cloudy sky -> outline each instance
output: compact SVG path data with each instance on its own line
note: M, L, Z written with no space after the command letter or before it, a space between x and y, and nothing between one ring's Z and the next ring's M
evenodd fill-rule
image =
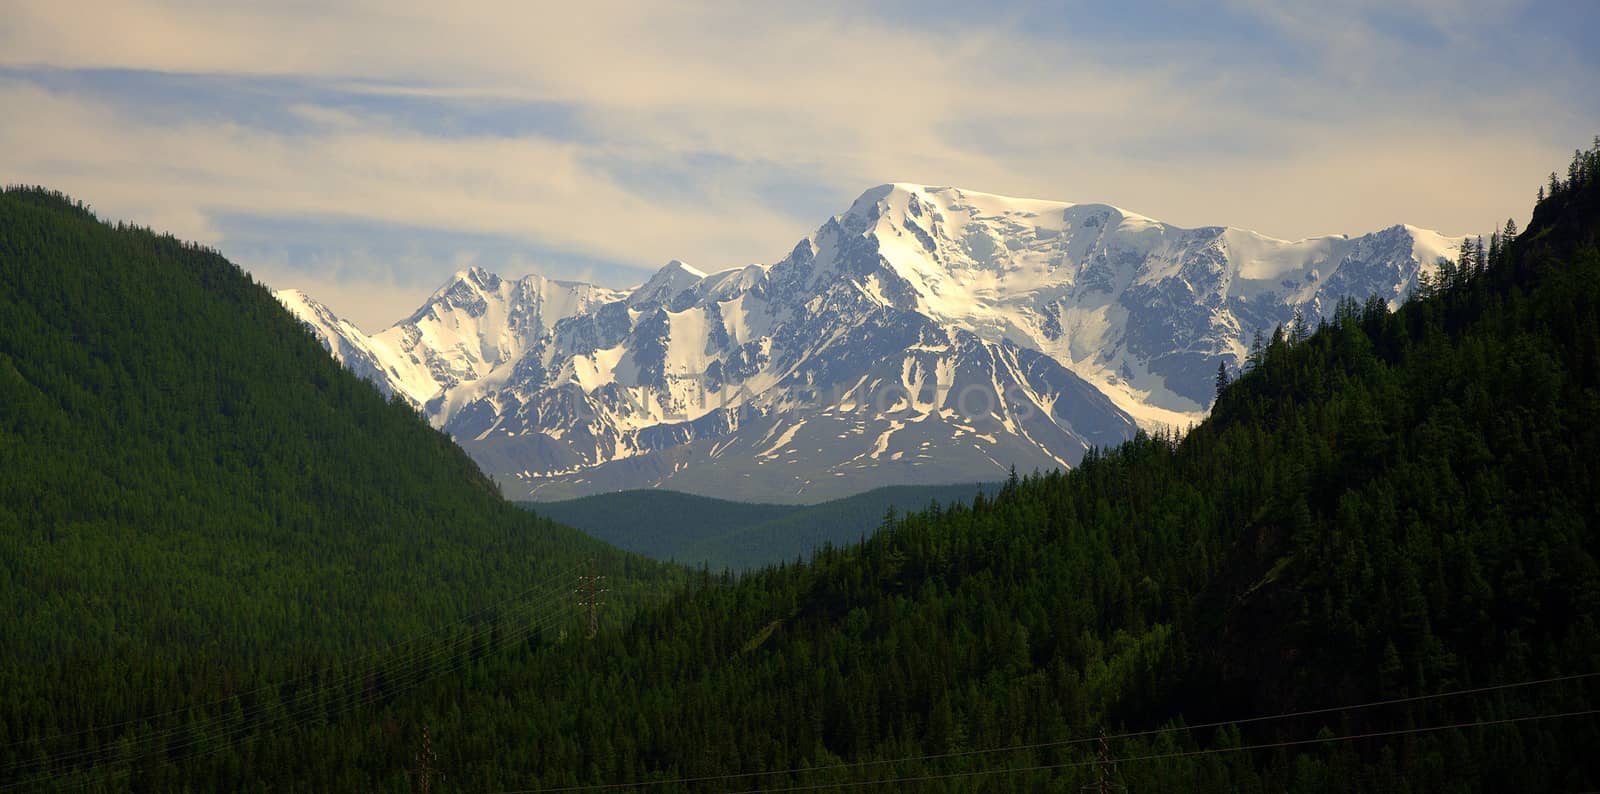
M78 2L6 0L0 33L0 180L64 189L108 217L134 221L214 245L274 287L302 287L372 331L401 317L459 267L476 263L515 277L531 271L625 287L672 257L709 270L774 259L869 186L890 181L953 184L994 193L1114 204L1181 225L1238 225L1280 237L1366 232L1403 221L1454 234L1488 232L1513 215L1522 223L1536 186L1600 131L1599 3L1501 0L971 3L610 3L270 2Z

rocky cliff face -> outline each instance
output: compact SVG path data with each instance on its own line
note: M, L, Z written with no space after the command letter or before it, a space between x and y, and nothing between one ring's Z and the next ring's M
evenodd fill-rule
M532 276L512 282L477 268L459 273L410 318L370 338L299 292L281 296L350 368L414 402L461 444L516 497L559 498L621 488L660 486L707 494L774 501L816 501L888 484L992 481L1013 464L1022 470L1074 465L1091 445L1114 445L1143 425L1186 423L1205 412L1218 361L1236 366L1254 333L1288 321L1297 309L1314 319L1343 296L1401 298L1456 240L1403 225L1358 238L1332 237L1286 242L1231 228L1181 229L1109 206L1013 199L951 188L887 184L870 190L771 266L754 265L708 275L674 260L636 289L619 291Z

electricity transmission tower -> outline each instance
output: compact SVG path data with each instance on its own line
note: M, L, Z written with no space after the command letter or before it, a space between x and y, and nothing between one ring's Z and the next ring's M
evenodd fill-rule
M1111 757L1104 727L1100 727L1096 753L1096 766L1098 778L1094 783L1086 784L1081 788L1085 791L1093 791L1099 794L1111 794L1111 792L1125 791L1126 787L1114 781L1115 763Z
M591 639L598 633L598 617L599 609L603 602L601 595L608 591L600 585L605 577L598 574L595 560L591 558L587 574L580 576L580 583L576 592L579 597L578 604L588 610L589 635Z
M417 784L417 791L421 794L431 794L431 785L435 774L434 765L436 761L436 755L432 747L430 733L428 727L424 725L422 735L422 746L416 757L417 769L415 773Z

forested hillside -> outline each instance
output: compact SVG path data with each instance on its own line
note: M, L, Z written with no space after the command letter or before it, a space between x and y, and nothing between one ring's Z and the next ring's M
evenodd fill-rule
M137 757L148 733L211 715L197 706L214 701L253 713L267 709L257 687L288 676L321 675L356 661L396 676L415 672L383 649L444 625L422 648L443 647L475 630L478 640L527 618L530 601L515 595L558 581L564 625L578 626L569 594L589 558L613 576L615 609L665 588L671 569L615 550L509 505L461 451L403 404L387 402L369 385L341 369L269 292L214 252L140 229L107 226L64 197L35 189L9 189L0 195L0 694L0 785L60 770L59 755L100 747ZM164 718L111 728L102 727L167 711Z
M497 646L411 692L287 732L247 715L234 720L244 737L205 755L111 758L99 765L106 788L412 791L616 790L651 781L650 791L844 790L1075 791L1092 782L1133 791L1581 791L1600 787L1600 676L1597 461L1600 415L1600 145L1542 195L1529 229L1472 248L1395 314L1380 300L1344 304L1327 326L1279 333L1223 391L1212 417L1183 437L1149 436L1087 457L1080 469L1011 481L993 497L895 519L865 543L739 578L702 575L670 601L598 634Z
M556 662L536 658L476 697L497 706L448 725L457 774L484 789L687 778L681 790L810 790L884 779L928 789L1073 791L1105 774L1131 791L1578 791L1600 786L1596 701L1600 654L1596 468L1600 443L1600 204L1600 146L1537 208L1532 228L1505 244L1498 235L1424 286L1425 296L1391 315L1381 300L1345 304L1329 326L1280 335L1256 354L1251 370L1225 390L1212 418L1181 439L1149 437L1089 458L1080 470L1024 479L989 501L898 520L864 545L738 581L704 580L696 593ZM436 699L436 713L465 694Z
M840 546L856 543L875 532L888 511L907 512L957 502L968 502L981 490L995 491L996 485L969 484L941 486L891 486L813 505L744 503L658 489L633 490L547 503L524 502L523 506L547 518L579 528L591 536L638 554L720 572L725 569L737 571L806 558L825 544Z

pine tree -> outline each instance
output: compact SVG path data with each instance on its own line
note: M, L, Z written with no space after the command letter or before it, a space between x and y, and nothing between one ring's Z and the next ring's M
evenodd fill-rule
M1254 334L1247 357L1247 368L1252 370L1260 366L1263 360L1265 353L1265 339L1262 331L1258 327Z
M1418 271L1417 284L1410 297L1416 299L1425 299L1433 297L1438 290L1440 275L1447 262L1444 258L1440 256L1438 265L1432 271L1425 269Z
M1360 303L1353 297L1348 296L1340 299L1336 305L1334 317L1336 324L1341 327L1351 326L1359 321L1361 310ZM1419 275L1419 281L1428 274L1424 272Z
M1292 317L1287 340L1290 345L1298 345L1310 337L1310 330L1302 309L1296 308Z
M1216 387L1216 396L1218 400L1231 381L1225 359L1219 362L1215 383Z
M1463 238L1459 248L1458 257L1454 267L1449 272L1448 283L1442 286L1448 287L1458 286L1476 267L1477 247L1471 238Z
M1435 286L1437 292L1446 291L1457 284L1461 261L1465 261L1469 256L1464 251L1457 260L1441 259L1439 263Z

